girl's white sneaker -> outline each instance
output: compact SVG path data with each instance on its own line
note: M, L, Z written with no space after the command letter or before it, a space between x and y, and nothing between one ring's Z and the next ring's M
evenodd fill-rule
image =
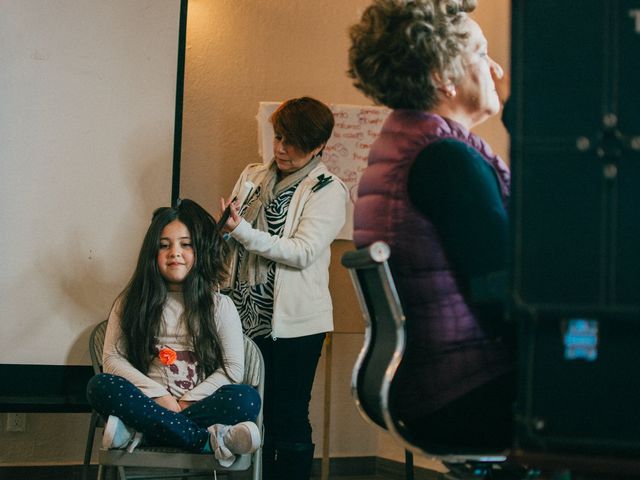
M102 441L102 447L107 449L114 448L119 449L127 446L134 436L133 430L126 426L118 417L112 415L109 416L105 426Z
M209 428L212 449L216 458L222 466L229 467L235 460L235 455L247 454L255 452L259 448L261 441L260 430L254 422L245 421L234 425L215 424Z

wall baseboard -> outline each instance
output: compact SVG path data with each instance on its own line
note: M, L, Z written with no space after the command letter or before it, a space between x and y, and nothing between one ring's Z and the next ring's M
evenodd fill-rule
M395 461L379 457L374 457L376 461L375 474L386 480L406 480L405 469L405 465L403 462ZM413 469L414 480L440 480L443 478L441 473L439 472L421 467L414 466Z
M335 476L376 475L376 463L377 457L373 456L365 456L361 457L338 457L329 459L329 465L330 475ZM312 476L320 478L321 472L322 458L315 458L312 467Z
M405 464L400 462L372 456L366 457L348 457L332 458L329 465L331 477L338 476L344 477L353 476L376 476L381 480L405 480ZM0 480L83 480L83 465L24 466L8 466L4 467L0 465ZM441 480L441 473L414 466L414 480ZM321 473L321 459L314 459L312 474L314 478L319 478ZM91 465L88 470L86 480L94 480L97 475L97 465ZM241 479L241 475L235 474L234 479Z
M86 397L86 384L94 374L91 366L30 365L16 364L0 364L0 385L12 385L11 392L0 394L0 412L34 412L59 413L90 412L91 408Z
M45 466L39 465L37 466L0 466L0 480L83 480L83 465L59 465ZM90 465L87 471L87 480L95 480L97 477L97 465Z

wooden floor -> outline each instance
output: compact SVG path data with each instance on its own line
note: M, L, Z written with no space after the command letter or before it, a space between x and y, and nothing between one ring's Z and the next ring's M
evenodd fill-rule
M378 475L374 476L329 476L329 480L388 480L390 477L381 476ZM320 477L312 477L312 480L320 480Z
M81 476L74 473L67 476L48 476L45 474L33 474L33 472L21 471L13 469L0 468L0 480L82 480ZM328 480L394 480L396 479L386 476L381 476L377 475L371 476L353 476L330 476ZM234 476L234 478L220 474L218 477L219 480L237 480ZM87 477L87 480L95 480L95 474ZM320 477L312 477L312 480L320 480ZM208 479L214 478L211 475ZM204 479L206 477L199 477Z
M329 480L405 480L405 467L402 463L376 457L351 459L338 459L332 462L330 469ZM63 466L0 467L0 480L85 480L82 465ZM626 470L623 463L619 461L608 470L612 474L593 473L584 475L576 472L584 471L574 466L572 475L565 469L555 468L549 470L554 473L547 475L543 473L535 480L640 480L640 469L634 469L635 463ZM422 468L413 468L414 480L444 480L452 477ZM219 480L251 480L251 472L238 472L231 475L218 474ZM97 475L97 465L91 465L86 476L86 480L95 480ZM321 480L321 464L315 460L313 480ZM105 480L115 480L115 471ZM140 469L131 469L130 473L142 473L134 471ZM211 479L212 474L205 477L197 477ZM568 461L564 461L560 464L565 465ZM500 474L497 478L503 478ZM469 478L466 474L462 476Z
M0 480L83 480L82 467L78 466L62 467L58 466L56 467L0 467ZM405 477L403 471L364 475L347 475L329 474L329 480L403 480ZM221 473L217 475L219 480L250 480L252 475L244 473L236 473L232 475L225 475ZM88 472L85 480L95 480L97 476L97 468L93 465ZM426 479L418 470L414 480L431 480L431 478ZM321 480L320 475L314 475L311 480ZM116 480L114 475L108 476L106 480ZM214 478L210 475L205 478L210 479ZM139 472L132 471L134 474ZM204 479L205 477L196 477Z

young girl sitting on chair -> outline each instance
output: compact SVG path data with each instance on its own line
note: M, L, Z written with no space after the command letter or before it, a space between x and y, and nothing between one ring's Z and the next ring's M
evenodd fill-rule
M133 449L142 438L147 445L176 447L193 452L212 452L222 465L229 466L235 459L235 454L253 453L260 445L260 432L254 422L260 410L261 400L258 393L252 386L240 384L244 371L244 352L242 328L236 308L230 298L213 290L225 272L222 256L225 245L214 219L194 201L184 199L174 208L165 207L156 210L143 242L134 274L126 287L116 300L109 316L103 353L103 373L91 378L87 390L89 402L106 420L102 447Z

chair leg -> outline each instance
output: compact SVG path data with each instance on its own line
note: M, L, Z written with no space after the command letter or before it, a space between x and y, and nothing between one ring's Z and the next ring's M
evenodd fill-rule
M97 412L93 411L91 417L89 429L87 439L83 464L87 467L90 463L92 452L95 435L95 430L96 430L99 419Z
M414 478L413 459L413 454L409 450L405 450L405 476L406 480L413 480Z
M253 455L253 461L252 480L262 480L262 448L259 448Z
M121 480L127 480L127 479L124 466L119 466L117 467L118 473L118 479Z
M94 410L92 411L88 434L87 435L87 440L85 449L85 453L83 463L83 467L82 480L88 480L88 470L90 465L93 447L95 436L95 431L97 427L99 419L98 413Z

